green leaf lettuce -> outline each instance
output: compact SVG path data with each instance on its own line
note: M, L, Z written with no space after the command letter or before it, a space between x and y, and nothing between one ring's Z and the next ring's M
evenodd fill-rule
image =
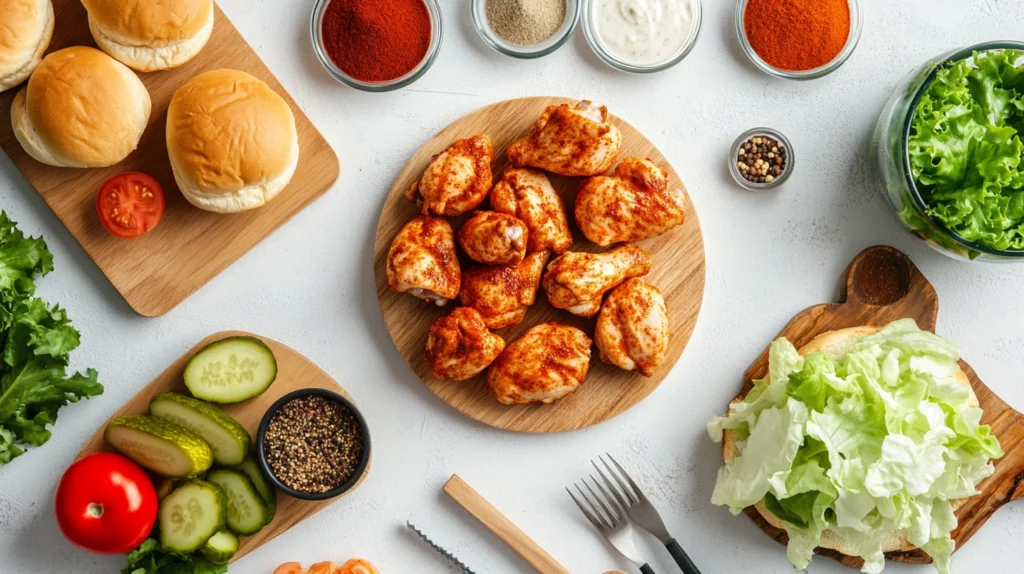
M972 59L953 62L937 70L935 78L919 101L912 123L908 146L912 174L926 206L927 215L967 240L995 250L1024 250L1024 142L1020 139L1024 125L1024 52L1017 49L974 53Z
M41 239L25 237L5 213L0 212L0 465L24 453L24 446L40 446L50 439L51 434L48 428L56 423L59 409L68 404L103 393L94 370L67 375L70 352L79 346L79 332L73 328L65 311L58 306L48 306L43 300L34 297L36 277L53 269L52 256Z

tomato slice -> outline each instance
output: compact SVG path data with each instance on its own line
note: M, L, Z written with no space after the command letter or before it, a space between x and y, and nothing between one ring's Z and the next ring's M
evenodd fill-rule
M164 214L165 204L164 193L159 183L151 176L138 172L127 172L113 177L104 183L97 198L97 212L102 223L108 232L117 237L127 239L139 237L154 228L159 222Z

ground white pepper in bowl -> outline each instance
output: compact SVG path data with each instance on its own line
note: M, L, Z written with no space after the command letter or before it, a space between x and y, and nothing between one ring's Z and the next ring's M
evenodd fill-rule
M494 33L506 41L516 45L527 46L538 44L553 36L559 29L565 20L567 11L566 0L486 0L486 12L488 23Z
M296 396L279 405L271 412L260 437L260 449L268 472L272 478L292 491L292 495L330 496L342 493L336 491L348 484L364 469L368 446L362 421L347 405L325 393Z

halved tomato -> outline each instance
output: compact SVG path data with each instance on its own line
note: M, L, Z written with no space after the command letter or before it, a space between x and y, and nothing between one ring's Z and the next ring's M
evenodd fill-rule
M159 183L151 176L138 172L128 172L112 177L102 186L97 199L97 209L101 222L108 232L117 237L127 239L139 237L154 228L159 222L164 214L165 204L164 193Z

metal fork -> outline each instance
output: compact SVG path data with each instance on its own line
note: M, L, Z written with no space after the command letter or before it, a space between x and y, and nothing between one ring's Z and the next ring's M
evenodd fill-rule
M675 539L671 537L659 513L626 471L610 454L605 454L612 463L618 473L601 456L599 459L606 470L593 461L593 465L610 491L631 520L643 529L658 538L664 545L684 574L702 574ZM618 488L609 479L609 475L613 478Z
M603 500L591 487L584 478L582 482L590 493L589 497L578 484L574 485L586 504L582 503L570 489L566 489L572 499L591 523L619 553L634 563L640 570L642 574L655 574L653 570L636 548L633 528L624 511L598 481L591 476L591 480L604 495Z

